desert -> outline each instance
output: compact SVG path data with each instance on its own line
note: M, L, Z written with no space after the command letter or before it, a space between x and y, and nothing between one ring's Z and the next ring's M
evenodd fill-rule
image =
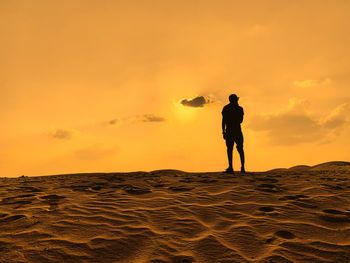
M175 170L158 170L149 172L72 174L10 178L1 177L0 196L0 262L114 262L129 263L133 262L166 263L216 262L220 263L239 262L350 262L350 162L329 162L313 166L300 165L287 169L276 169L264 172L254 172L227 174L220 172L192 173Z

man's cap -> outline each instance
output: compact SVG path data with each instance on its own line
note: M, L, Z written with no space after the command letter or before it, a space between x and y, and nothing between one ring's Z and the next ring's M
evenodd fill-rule
M229 97L229 101L231 102L234 101L238 101L239 97L235 94L231 94Z

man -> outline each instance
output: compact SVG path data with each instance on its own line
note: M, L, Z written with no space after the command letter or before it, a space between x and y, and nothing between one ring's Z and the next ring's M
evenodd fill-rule
M236 94L230 94L229 99L230 103L225 106L222 111L222 123L223 137L226 141L227 151L229 166L224 173L232 173L234 172L232 164L232 155L233 151L234 143L236 143L236 147L240 155L241 165L241 172L245 173L244 161L245 161L243 146L243 135L241 129L241 124L243 120L243 114L244 116L243 108L238 105L239 96L238 98Z

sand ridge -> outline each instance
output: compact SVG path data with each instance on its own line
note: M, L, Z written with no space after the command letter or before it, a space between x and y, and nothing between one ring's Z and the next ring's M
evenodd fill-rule
M172 263L205 262L212 263L251 262L350 262L350 162L331 162L315 166L299 166L288 169L276 169L266 172L229 175L217 172L209 173L188 173L176 170L161 170L150 172L82 174L11 178L0 178L0 262L129 262Z

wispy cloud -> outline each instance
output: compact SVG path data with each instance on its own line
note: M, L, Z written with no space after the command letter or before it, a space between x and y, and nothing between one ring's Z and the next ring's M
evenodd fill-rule
M331 83L333 81L329 78L326 78L322 80L309 79L303 80L297 80L293 82L293 85L297 87L303 88L307 88L318 85L327 85Z
M120 118L115 118L108 121L103 122L103 126L119 126L123 124L131 123L150 122L165 122L166 120L166 118L157 114L149 113L150 114L135 115L135 116Z
M74 134L74 131L65 129L53 129L49 134L50 137L57 139L67 140L72 138Z
M248 128L260 132L265 132L270 143L277 145L294 145L299 143L303 143L319 141L328 141L332 140L334 134L341 132L342 128L350 122L348 116L350 112L349 105L347 104L342 104L335 108L329 115L319 118L313 116L309 110L309 104L307 100L291 99L288 107L279 112L266 114L258 114L252 117L248 125Z
M163 117L152 114L145 114L141 116L140 121L145 122L163 122L167 120Z
M328 129L336 129L344 126L349 122L350 106L348 103L343 103L337 107L327 116L321 120L321 125Z
M107 122L109 123L107 124L111 125L115 125L120 123L120 120L118 119L113 119Z

